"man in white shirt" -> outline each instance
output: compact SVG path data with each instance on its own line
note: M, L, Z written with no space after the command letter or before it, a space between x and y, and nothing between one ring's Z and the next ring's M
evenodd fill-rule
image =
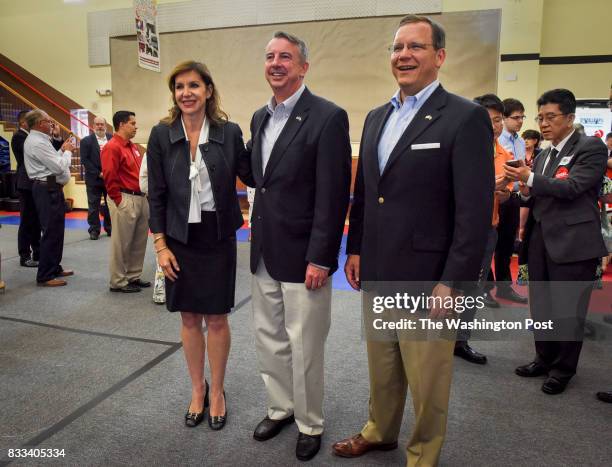
M111 233L111 220L108 207L107 193L102 176L102 169L100 157L100 153L108 141L112 138L112 134L106 131L107 124L105 119L97 116L94 120L94 132L81 140L80 145L80 154L81 162L84 168L84 173L88 202L88 214L89 234L91 240L98 240L101 230L100 215L101 210L103 217L103 228L110 237ZM104 203L101 207L101 198L104 197Z
M74 146L70 140L63 143L60 150L55 149L50 140L53 122L47 114L38 108L29 112L26 116L26 123L31 130L24 144L24 160L28 177L33 180L32 192L42 231L37 278L38 285L50 287L65 286L67 281L58 278L74 275L73 271L64 270L61 265L63 250L65 203L62 187L69 182L71 159Z

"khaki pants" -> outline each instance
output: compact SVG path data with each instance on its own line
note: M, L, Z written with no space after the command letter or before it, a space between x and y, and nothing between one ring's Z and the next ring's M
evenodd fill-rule
M109 207L112 223L111 250L109 267L111 288L122 288L130 282L140 279L142 272L147 241L149 213L148 204L146 197L122 193L122 201L118 207L109 197Z
M452 371L454 340L401 340L397 342L383 342L367 341L370 388L369 419L361 433L368 442L391 443L397 441L401 425L408 385L411 391L415 415L414 429L407 447L407 465L413 467L428 467L437 465L445 437Z
M304 283L290 283L277 281L270 277L261 259L252 284L252 298L255 330L256 346L260 370L268 396L268 416L272 419L279 420L294 414L299 431L309 435L317 435L323 432L324 349L331 322L331 277L323 288L313 291L307 290Z

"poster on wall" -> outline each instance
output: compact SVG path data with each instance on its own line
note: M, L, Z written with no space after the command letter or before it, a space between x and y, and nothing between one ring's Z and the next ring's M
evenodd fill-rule
M70 109L71 121L71 132L79 139L76 141L79 141L90 134L90 130L88 124L87 125L89 112L88 109Z
M160 72L160 48L159 37L157 27L157 0L134 0L135 19L138 51L138 65L142 68L153 71Z
M605 143L605 136L611 131L612 121L612 113L609 108L603 108L585 107L578 105L576 109L576 117L575 122L583 125L587 136L595 136L601 138Z

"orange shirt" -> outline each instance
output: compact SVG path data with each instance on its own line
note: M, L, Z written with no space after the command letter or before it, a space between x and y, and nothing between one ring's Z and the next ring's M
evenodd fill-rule
M513 160L513 156L501 145L497 139L495 141L494 156L494 160L495 176L501 175L505 172L503 170L503 166L508 160ZM492 226L495 227L499 224L499 202L496 195L494 197L493 211L492 220ZM507 188L511 190L514 183L508 182Z

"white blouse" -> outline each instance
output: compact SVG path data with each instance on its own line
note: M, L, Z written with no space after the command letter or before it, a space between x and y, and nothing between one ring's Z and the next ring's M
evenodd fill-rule
M201 211L216 211L213 195L212 187L207 167L203 159L199 146L208 142L209 122L205 117L200 133L196 153L195 160L191 160L191 152L190 155L190 167L189 178L191 185L191 195L188 220L188 223L197 223L201 222ZM187 142L189 142L184 123L181 117L181 121Z

